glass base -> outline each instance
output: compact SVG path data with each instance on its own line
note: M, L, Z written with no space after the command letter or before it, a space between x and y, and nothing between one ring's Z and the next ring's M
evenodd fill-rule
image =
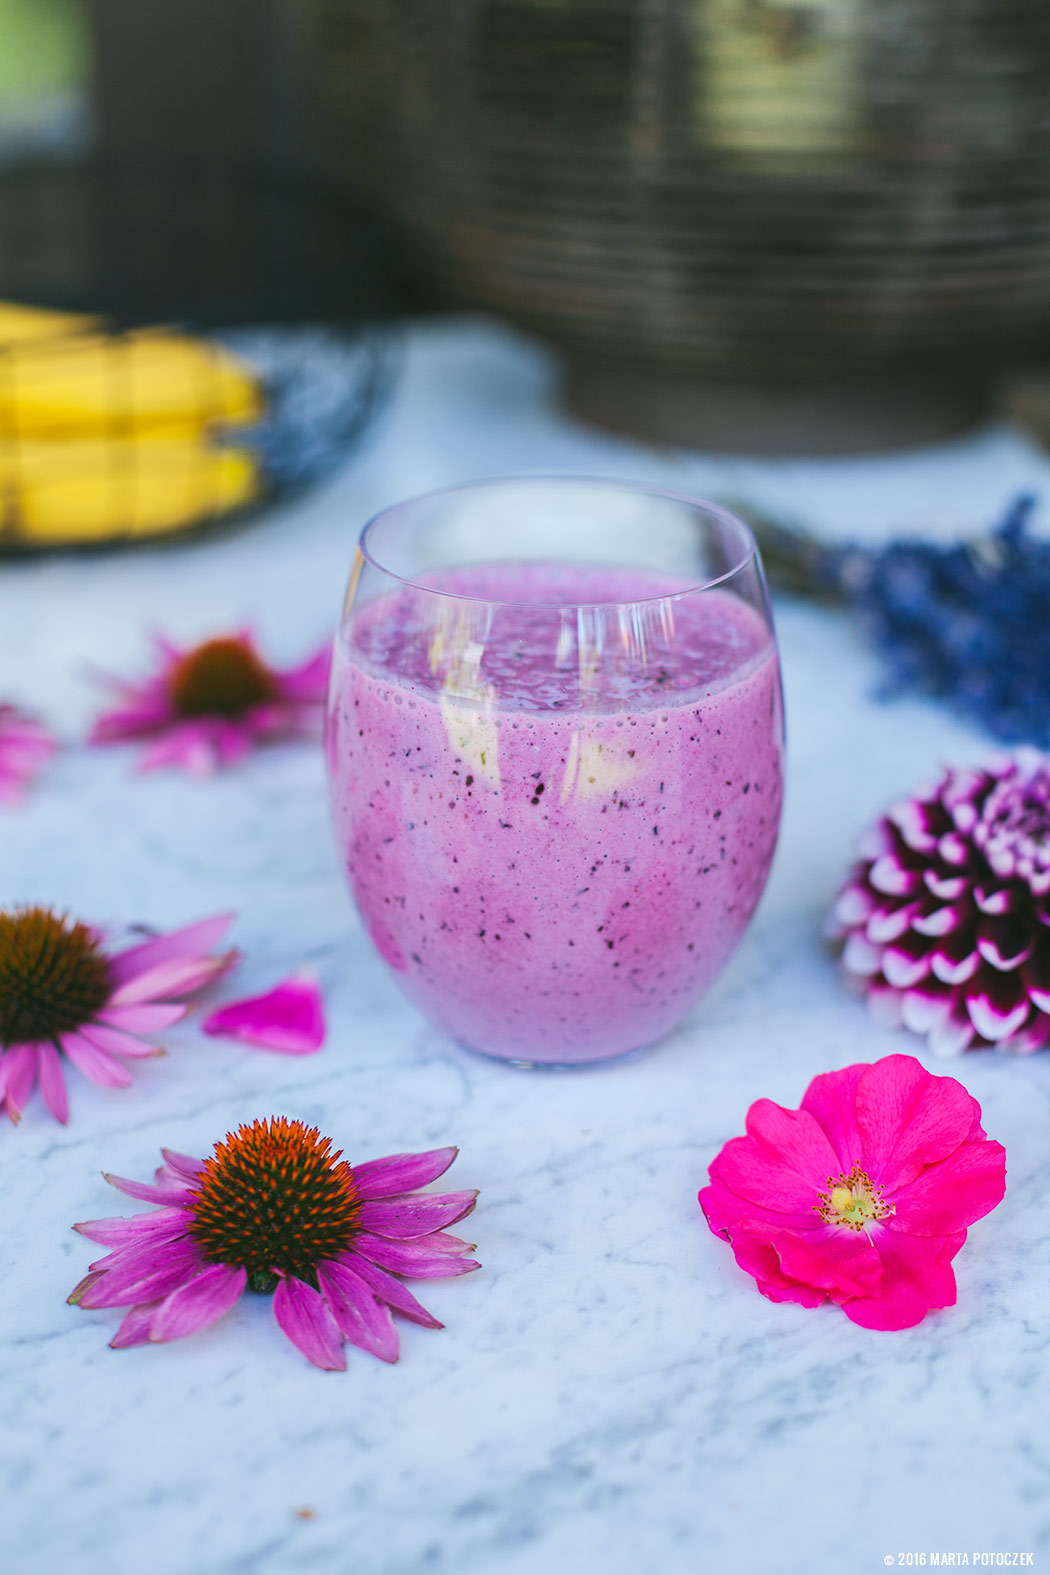
M457 1047L489 1062L493 1062L519 1070L545 1072L575 1072L606 1068L614 1064L629 1062L641 1058L655 1048L660 1041L648 1043L642 1046L582 1060L568 1061L536 1061L525 1058L505 1056L499 1053L480 1049L457 1040L453 1040Z

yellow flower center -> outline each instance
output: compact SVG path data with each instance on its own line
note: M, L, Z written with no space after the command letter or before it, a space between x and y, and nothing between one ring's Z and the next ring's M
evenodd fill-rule
M0 1047L29 1043L50 1042L90 1021L107 1000L111 990L110 966L91 930L81 922L72 923L42 906L0 912Z
M857 1163L848 1175L828 1176L827 1191L817 1194L821 1201L813 1207L825 1223L845 1227L854 1231L865 1230L871 1222L880 1220L895 1213L895 1205L883 1201L883 1186L874 1186L868 1174Z

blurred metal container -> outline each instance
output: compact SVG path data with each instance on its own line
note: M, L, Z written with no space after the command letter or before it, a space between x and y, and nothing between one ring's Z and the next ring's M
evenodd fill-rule
M474 0L318 0L316 52L354 178L398 223L410 257L444 300L487 305L553 340L569 354L570 398L586 414L675 442L754 449L846 449L935 436L975 418L1002 366L1044 355L1050 343L1050 10L1043 0Z

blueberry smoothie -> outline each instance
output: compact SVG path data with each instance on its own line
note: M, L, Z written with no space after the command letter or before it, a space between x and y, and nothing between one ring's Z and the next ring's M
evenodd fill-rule
M436 1024L465 1046L519 1062L562 1064L597 1060L654 1043L670 1030L709 986L734 950L761 895L774 853L782 798L782 718L779 673L773 637L760 616L729 590L696 591L664 575L530 563L446 570L432 577L430 594L407 587L353 607L335 651L326 741L337 840L358 908L378 950L409 997Z

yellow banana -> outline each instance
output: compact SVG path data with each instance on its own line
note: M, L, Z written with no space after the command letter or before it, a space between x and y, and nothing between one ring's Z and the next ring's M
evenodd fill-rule
M101 320L97 317L49 310L0 301L0 346L78 334L87 331L98 329Z
M93 434L117 436L158 427L168 435L191 434L214 425L238 425L257 419L263 408L262 390L250 369L230 352L215 344L156 329L112 336L91 335L21 344L0 349L0 433L16 438L37 437L69 438Z
M0 446L0 540L52 546L167 533L230 510L253 499L261 489L261 478L255 456L245 449L209 447L193 442L149 442L125 440L113 442L36 443Z

